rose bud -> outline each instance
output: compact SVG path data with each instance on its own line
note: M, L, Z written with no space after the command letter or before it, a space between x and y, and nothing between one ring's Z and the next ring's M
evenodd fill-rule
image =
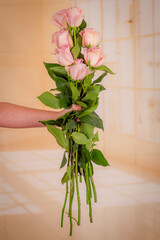
M80 80L84 79L87 75L91 73L91 71L90 71L88 66L84 63L82 63L83 61L83 59L76 59L74 65L66 67L66 69L68 73L71 77L72 79L76 80Z
M64 10L61 10L54 14L52 20L54 24L61 28L65 28L66 30L67 26L67 22L66 24L67 20L67 16L66 15L67 9L62 9Z
M58 46L57 47L61 48L63 45L69 45L70 49L73 45L73 42L68 30L61 29L60 31L56 32L52 35L52 43L54 43Z
M74 60L72 55L70 51L70 49L68 45L64 45L60 48L55 49L56 57L57 62L61 65L63 66L67 66L72 64L73 62L74 64Z
M92 48L87 49L89 48L85 48L84 51L84 58L86 63L93 67L97 67L101 65L102 65L103 61L104 63L105 55L103 55L101 49L98 47L90 47Z
M100 34L92 28L86 28L80 32L80 34L82 38L82 45L85 47L91 46L89 47L95 46L99 43L100 39Z
M69 26L76 27L80 26L84 17L83 12L80 8L76 7L70 7L72 8L68 8L66 13Z

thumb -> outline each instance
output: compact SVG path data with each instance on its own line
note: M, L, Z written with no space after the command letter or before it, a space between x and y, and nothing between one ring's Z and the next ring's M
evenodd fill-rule
M81 106L74 104L72 104L71 110L72 110L76 111L81 110Z

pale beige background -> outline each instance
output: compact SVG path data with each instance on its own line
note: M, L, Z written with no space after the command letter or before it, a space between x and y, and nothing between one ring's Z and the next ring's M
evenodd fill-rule
M40 108L45 108L36 97L53 86L53 82L49 77L43 65L43 61L50 62L56 61L53 54L54 47L51 43L51 34L59 29L52 24L51 19L53 13L60 9L71 6L73 4L78 6L84 10L85 16L88 23L88 27L93 27L101 32L102 43L101 45L106 56L106 64L117 74L114 76L109 75L103 82L107 89L101 96L100 106L97 111L104 120L105 130L103 134L100 130L100 142L98 146L104 151L107 157L130 162L136 164L155 170L160 170L160 86L160 17L159 13L160 5L160 0L79 0L75 1L59 0L48 1L30 0L0 0L0 22L1 28L0 43L0 101L6 101L31 107ZM19 130L11 129L0 129L0 147L1 151L25 150L40 149L55 149L59 148L54 139L45 129L23 129Z

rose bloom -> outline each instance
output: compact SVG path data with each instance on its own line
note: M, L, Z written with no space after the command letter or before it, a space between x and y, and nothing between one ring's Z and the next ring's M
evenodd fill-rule
M55 49L56 57L57 62L61 65L63 66L67 66L72 64L73 62L74 64L74 60L72 55L70 51L70 49L68 45L64 45L60 48Z
M80 32L80 34L82 38L82 44L84 47L88 47L90 44L91 48L92 46L96 46L99 42L100 36L100 34L92 28L86 28Z
M73 47L73 42L68 30L61 29L60 31L56 32L52 35L52 43L54 43L58 46L57 47L61 48L63 45L69 45L71 49L72 45Z
M76 59L74 65L71 66L67 66L66 69L68 73L72 78L72 79L76 80L80 80L84 79L87 75L91 73L91 71L90 71L88 66L84 63L83 64L83 59Z
M83 12L80 8L76 7L70 7L72 8L68 8L66 12L67 17L67 21L69 25L69 26L76 27L80 26L84 17Z
M52 20L54 24L61 28L65 28L66 30L67 26L67 22L66 24L67 18L66 13L67 9L62 9L64 10L61 10L54 14Z
M87 49L89 48L85 48L84 51L84 57L85 61L87 64L90 63L90 66L94 67L98 67L98 66L102 65L103 62L105 57L102 53L101 49L98 47L90 47L92 48Z

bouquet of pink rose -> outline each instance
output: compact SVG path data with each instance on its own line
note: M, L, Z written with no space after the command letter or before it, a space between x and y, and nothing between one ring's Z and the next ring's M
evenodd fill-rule
M72 235L72 219L76 220L78 226L80 223L80 219L81 215L80 206L79 182L82 183L82 177L83 175L86 187L86 201L89 206L89 212L90 222L92 222L92 207L91 203L92 193L93 191L94 201L97 202L97 198L95 186L93 179L93 163L103 166L107 166L109 165L107 161L100 150L93 148L96 146L95 142L99 141L98 132L94 133L94 127L103 129L103 123L100 117L94 112L98 106L99 96L98 98L99 93L105 89L100 83L107 73L114 74L111 70L104 65L102 65L104 58L104 56L99 46L99 33L92 28L86 28L86 24L82 10L76 7L71 7L71 8L58 11L53 17L53 22L62 29L52 35L52 43L55 43L57 47L55 50L56 57L58 64L52 63L44 63L49 75L55 82L57 88L49 90L59 92L54 95L50 91L45 92L38 97L41 102L50 107L56 109L64 108L67 109L71 107L73 103L81 106L81 111L76 111L68 112L55 120L40 121L45 125L46 125L50 133L56 138L57 142L65 151L60 168L64 167L67 163L67 169L61 181L63 185L66 184L66 191L61 218L61 227L63 227L63 223L64 213L68 196L69 194L69 210L67 214L70 219L70 235ZM78 207L78 221L72 215L72 206L75 190L76 187ZM102 75L93 81L94 74L98 70L103 71Z

